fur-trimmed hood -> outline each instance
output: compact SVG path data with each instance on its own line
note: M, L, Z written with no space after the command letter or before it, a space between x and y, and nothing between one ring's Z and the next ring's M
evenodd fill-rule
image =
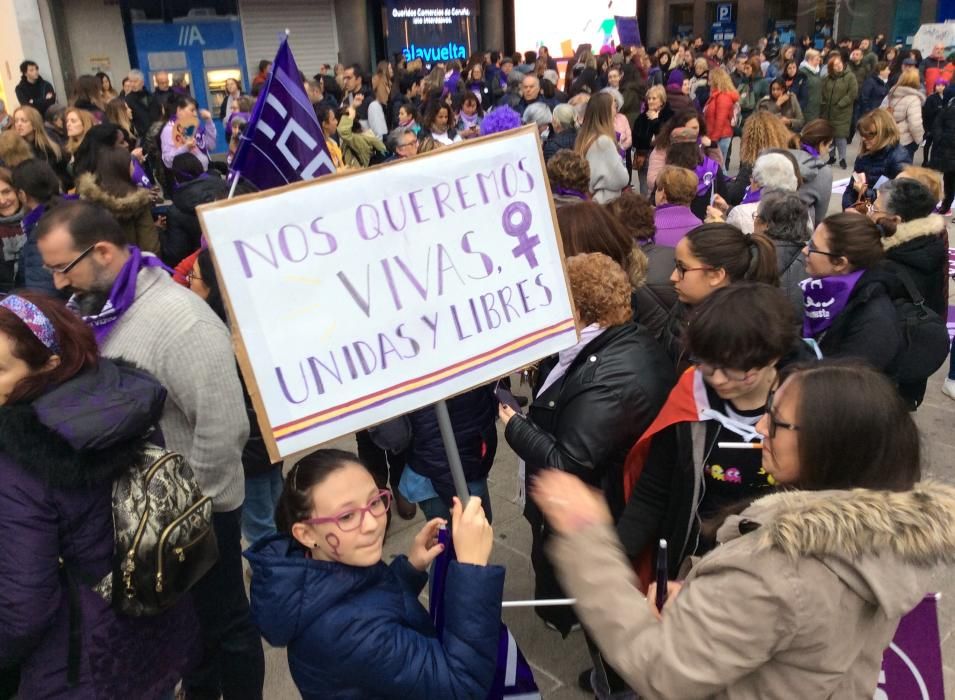
M938 214L931 215L899 224L894 235L882 238L883 250L888 251L918 238L932 236L938 237L941 233L945 231L946 225L944 218Z
M924 576L936 567L955 562L955 487L927 480L904 492L878 491L863 489L831 491L790 491L777 493L757 500L740 515L730 517L719 530L718 540L723 543L737 538L757 527L758 547L778 549L793 558L817 557L849 587L864 599L880 606L889 614L902 615L913 607L925 592Z
M123 196L117 196L105 191L96 181L95 176L90 173L84 173L76 180L76 192L81 198L103 206L111 212L117 219L124 220L134 219L141 215L143 209L149 209L152 205L150 192L138 187L132 192Z
M32 402L0 406L0 459L9 458L54 488L77 488L110 480L137 459L147 436L158 423L166 396L166 390L150 375L129 365L101 358L96 369L84 373L52 389Z

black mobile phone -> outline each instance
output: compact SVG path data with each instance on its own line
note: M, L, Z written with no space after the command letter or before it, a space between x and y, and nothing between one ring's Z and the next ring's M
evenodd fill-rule
M521 407L509 389L501 384L500 379L496 385L494 391L495 395L500 403L509 407L517 413L521 413Z
M662 611L664 605L667 597L668 568L667 545L667 540L661 539L658 547L656 567L656 590L655 603L658 610Z

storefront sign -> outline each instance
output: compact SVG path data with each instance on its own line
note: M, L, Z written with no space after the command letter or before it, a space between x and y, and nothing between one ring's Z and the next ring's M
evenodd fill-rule
M477 14L477 0L420 0L416 2L404 2L400 0L389 0L385 4L387 19L388 49L391 56L401 55L408 61L420 59L428 66L438 62L459 61L464 64L476 48Z
M536 128L532 126L367 170L342 173L199 208L199 216L213 253L233 325L239 358L272 459L277 460L478 386L574 344L577 336L563 265L562 250Z

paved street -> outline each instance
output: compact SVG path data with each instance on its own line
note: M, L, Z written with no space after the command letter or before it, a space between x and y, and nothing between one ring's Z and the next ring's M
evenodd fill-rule
M532 598L533 574L529 557L530 545L529 529L516 504L517 459L501 435L496 462L489 479L494 511L495 548L492 562L506 566L505 600ZM558 633L547 629L529 608L505 611L504 618L533 668L544 699L555 700L591 697L576 687L576 679L580 671L588 667L588 658L582 634L578 632L563 640ZM930 381L925 401L915 416L923 437L925 476L955 484L955 403L939 391L948 364ZM952 694L955 684L955 577L946 575L938 577L936 589L942 593L940 606L946 686ZM289 676L284 650L267 648L266 698L282 699L299 697ZM394 518L385 548L387 558L406 550L413 536L424 521L420 514L410 523ZM354 439L343 439L333 444L344 449L354 449ZM849 172L836 170L835 179L847 177ZM834 197L830 212L838 211L838 197ZM855 148L850 147L849 165L855 161ZM955 235L955 227L950 227L950 234ZM739 153L738 141L733 152ZM921 152L916 160L921 165Z

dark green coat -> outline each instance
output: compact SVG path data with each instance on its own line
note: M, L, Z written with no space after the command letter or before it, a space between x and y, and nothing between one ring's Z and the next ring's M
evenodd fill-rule
M858 95L858 85L851 71L845 69L839 74L830 73L822 80L820 117L828 120L835 131L835 138L848 138L853 111L853 105Z
M806 66L801 66L792 90L797 94L806 123L820 117L822 79L818 72L814 72Z

